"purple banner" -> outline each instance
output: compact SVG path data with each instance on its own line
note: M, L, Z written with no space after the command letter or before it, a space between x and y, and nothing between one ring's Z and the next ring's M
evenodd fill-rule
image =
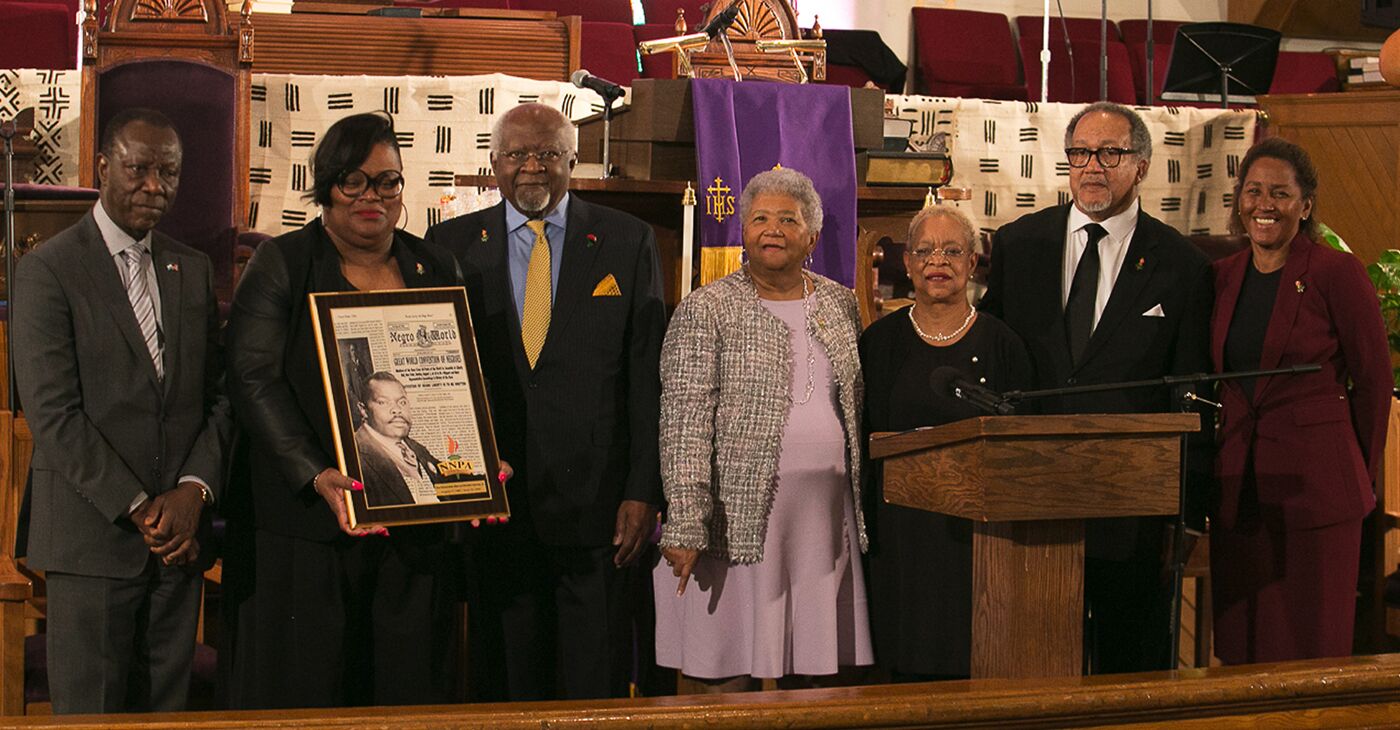
M780 166L802 172L811 178L823 202L825 221L813 257L813 270L849 287L854 287L857 232L856 203L856 174L849 91L848 87L718 79L693 79L692 84L696 137L702 283L706 283L736 268L743 234L737 205L744 184L757 173Z

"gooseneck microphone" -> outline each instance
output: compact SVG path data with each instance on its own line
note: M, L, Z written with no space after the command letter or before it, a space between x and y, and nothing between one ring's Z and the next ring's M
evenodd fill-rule
M603 97L605 101L620 98L625 94L622 86L593 75L585 69L577 69L571 76L572 83L577 87L593 90Z
M714 38L728 29L736 20L740 11L739 3L735 2L710 20L699 32L704 33L711 38Z
M929 377L929 385L935 393L949 396L966 401L979 409L995 415L1013 415L1015 410L1014 406L999 394L992 390L970 380L963 372L952 366L942 366L934 370Z

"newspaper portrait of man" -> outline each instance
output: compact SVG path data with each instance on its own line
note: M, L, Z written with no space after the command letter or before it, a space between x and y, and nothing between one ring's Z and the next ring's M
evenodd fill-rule
M464 295L460 289L418 289L390 292L315 294L313 302L341 466L345 473L365 485L363 491L347 495L354 523L396 524L450 520L508 514L504 493L496 478L499 467Z

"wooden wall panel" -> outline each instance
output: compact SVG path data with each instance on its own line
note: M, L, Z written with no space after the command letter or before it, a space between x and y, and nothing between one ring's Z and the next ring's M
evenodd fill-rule
M474 75L502 72L533 79L565 81L578 65L579 18L574 16L536 20L454 18L417 18L297 13L253 15L255 38L253 72L337 75Z
M1389 34L1389 30L1366 26L1361 23L1361 0L1230 0L1228 8L1228 21L1256 25L1277 30L1286 37L1317 38L1350 41L1382 42Z
M1400 130L1400 89L1307 95L1281 95L1260 97L1260 105L1269 115L1269 133L1294 141L1308 151L1319 171L1318 218L1336 231L1365 263L1373 262L1385 249L1400 248Z

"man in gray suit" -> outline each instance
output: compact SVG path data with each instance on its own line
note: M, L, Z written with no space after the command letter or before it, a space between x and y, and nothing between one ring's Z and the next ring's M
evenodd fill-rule
M198 527L203 510L219 497L230 428L227 406L219 387L221 364L210 258L152 230L175 198L183 150L171 122L158 112L136 109L117 113L104 130L98 164L100 201L86 217L19 261L12 292L14 363L21 401L34 437L32 511L28 545L29 566L47 571L49 685L55 713L179 710L186 705L200 595Z

